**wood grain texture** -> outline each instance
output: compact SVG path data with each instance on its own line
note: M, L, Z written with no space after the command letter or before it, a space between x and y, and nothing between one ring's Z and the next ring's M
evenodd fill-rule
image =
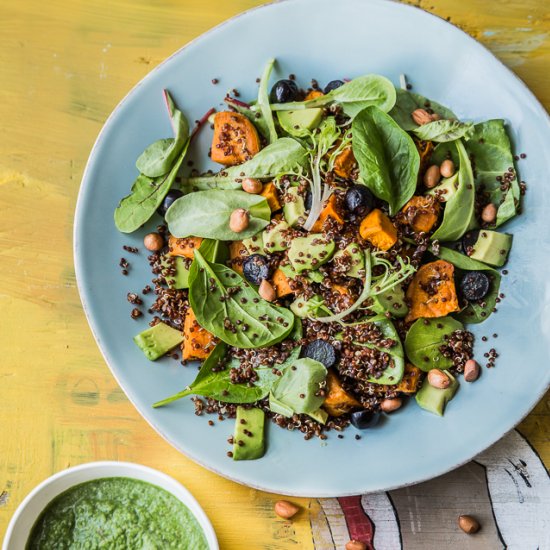
M145 423L122 393L102 359L85 320L76 288L72 258L72 221L80 180L87 156L104 120L127 91L157 64L189 40L236 13L261 3L253 0L156 1L142 0L24 0L0 3L0 207L2 215L0 226L0 349L4 352L0 365L0 537L18 503L42 479L67 466L98 459L131 460L158 468L184 483L198 499L212 519L224 549L263 548L272 550L313 547L308 511L311 502L301 499L304 510L293 523L273 518L272 507L278 497L242 487L211 474L176 452ZM550 20L545 0L502 0L495 4L481 0L409 2L447 18L484 43L521 76L546 106L550 105ZM549 395L519 428L550 465Z

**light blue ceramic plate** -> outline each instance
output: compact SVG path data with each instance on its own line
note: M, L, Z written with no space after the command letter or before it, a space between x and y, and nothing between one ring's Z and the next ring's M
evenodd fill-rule
M521 81L471 38L445 21L409 6L377 0L292 0L255 9L227 22L185 47L157 68L130 92L108 119L92 151L83 180L76 213L75 258L79 288L88 319L101 350L118 382L143 416L171 444L197 462L223 476L263 490L294 495L333 496L381 490L418 482L441 474L464 463L504 435L530 411L549 385L550 329L550 209L548 178L550 167L550 129L548 115ZM209 428L205 418L195 417L189 398L157 411L150 404L187 385L196 375L196 367L181 367L174 361L148 362L131 338L146 326L147 320L132 321L125 293L142 289L151 278L142 245L142 236L161 220L156 218L149 226L129 237L118 233L113 223L113 210L136 176L135 159L151 141L171 134L160 91L168 87L190 120L196 119L214 105L218 106L226 90L237 87L245 99L255 97L256 79L268 58L275 56L279 61L276 78L295 73L305 86L312 77L323 83L335 78L352 77L372 72L386 75L397 84L400 73L406 73L418 92L451 107L462 118L474 120L502 117L509 121L517 150L528 155L518 166L528 185L524 214L505 227L514 234L514 247L501 290L507 295L497 314L473 330L477 336L499 334L484 344L479 337L475 351L483 364L483 352L494 345L501 355L494 369L484 371L476 384L463 384L443 419L422 411L413 402L356 441L351 428L340 441L332 434L325 443L317 439L304 441L301 435L269 426L267 455L259 461L234 462L226 457L233 422L226 421ZM204 158L211 139L207 128L192 150L193 158ZM123 277L117 264L123 255L133 263L128 277ZM143 249L137 257L122 252L124 243ZM211 78L219 78L219 85L211 85Z

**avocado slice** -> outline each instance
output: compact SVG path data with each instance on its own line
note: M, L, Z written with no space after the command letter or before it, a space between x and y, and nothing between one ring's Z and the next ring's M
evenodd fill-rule
M311 282L319 283L323 282L324 278L323 274L317 270L306 272L301 274L303 277ZM279 267L286 277L291 279L295 279L298 274L291 264L281 265Z
M169 351L183 342L183 335L181 331L177 330L162 322L142 332L134 337L134 341L149 360L153 361L164 355Z
M310 131L317 127L320 123L323 117L323 110L320 108L311 108L295 111L277 111L278 119L282 129L290 135L297 137L304 137L308 136Z
M293 227L300 225L300 221L304 222L306 218L305 215L306 210L305 207L304 199L300 194L297 187L291 187L287 190L287 194L292 198L289 202L285 202L283 206L283 214L285 219L290 226Z
M448 372L446 372L447 376L451 379L451 385L445 389L439 389L430 385L427 378L425 379L421 388L416 395L415 399L420 407L439 416L443 416L446 405L454 396L458 388L459 384L457 380Z
M181 257L175 257L175 262L174 266L175 272L174 274L167 277L167 281L174 281L170 283L170 287L176 289L185 289L189 288L189 278L190 268L192 263L189 259Z
M334 241L327 241L322 234L311 234L305 237L300 237L293 239L288 251L288 257L294 269L299 273L308 270L315 270L322 265L330 260L334 252L335 246Z
M451 198L458 190L458 170L454 175L448 178L443 178L438 185L431 189L425 194L429 195L434 195L438 194L443 202L448 202Z
M393 317L402 318L407 314L408 310L405 300L405 293L402 285L397 285L397 286L381 294L376 295L372 298L373 302L369 309L377 313L382 314L390 312Z
M251 237L245 239L244 238L242 242L247 251L250 255L255 254L266 255L264 248L263 232L255 235Z
M288 222L281 220L273 226L269 226L264 231L262 235L263 241L263 248L268 253L287 250L289 243L289 239L286 233L290 228Z
M246 409L240 406L236 408L237 410L234 434L233 455L233 460L252 460L260 458L264 455L265 451L264 425L265 421L265 414L263 410L256 408Z
M473 247L473 252L469 255L472 258L493 266L500 267L506 263L512 243L512 235L489 230L481 229L478 238Z
M337 262L342 260L347 257L349 257L350 267L346 273L347 277L351 277L363 279L365 275L364 271L365 265L365 259L363 251L357 243L350 243L346 248L337 252L333 258L333 262Z

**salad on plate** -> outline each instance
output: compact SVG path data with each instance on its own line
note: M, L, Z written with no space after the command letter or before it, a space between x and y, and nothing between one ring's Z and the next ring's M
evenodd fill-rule
M151 326L133 338L149 360L169 355L184 362L202 361L194 382L153 405L158 409L190 395L197 414L209 413L236 419L229 455L235 460L256 459L265 454L265 419L283 428L326 439L329 431L340 433L350 425L359 433L376 425L381 415L394 413L411 400L428 412L442 416L460 384L477 380L481 365L473 358L474 337L466 326L487 320L504 296L498 289L513 239L501 226L518 214L525 187L518 177L504 119L477 122L461 121L450 109L412 91L404 76L398 89L384 76L371 74L348 80L332 80L322 89L315 80L307 90L299 86L294 75L270 85L274 59L269 61L259 82L257 98L245 103L235 90L224 98L225 110L207 112L193 130L168 90L163 94L174 136L154 141L137 159L139 174L130 191L114 211L115 223L120 232L133 233L159 214L165 221L143 239L154 278L142 291L154 294ZM207 121L212 129L212 146L206 154L222 169L201 175L184 163L190 144ZM142 296L129 292L133 318L141 317ZM485 366L493 367L498 354L491 348ZM120 261L126 275L127 260Z

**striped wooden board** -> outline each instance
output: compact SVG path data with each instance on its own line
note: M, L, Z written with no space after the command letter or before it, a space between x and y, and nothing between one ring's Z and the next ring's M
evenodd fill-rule
M203 0L199 2L168 0L22 0L0 3L0 319L0 512L0 537L17 505L39 481L68 466L99 459L131 460L153 466L177 478L193 492L212 519L223 549L264 548L269 550L342 548L349 536L360 536L378 549L413 548L431 549L456 548L548 548L548 479L543 463L550 464L549 397L518 428L524 437L514 432L470 465L431 482L386 494L324 501L297 499L304 509L292 523L275 518L272 509L278 497L243 487L218 477L189 461L164 442L141 418L118 387L102 359L86 323L76 289L71 244L73 214L82 171L94 139L111 110L135 83L177 48L223 20L261 2L254 0ZM519 75L548 107L550 103L550 22L546 0L502 0L495 4L480 0L409 1L450 20L484 43ZM484 528L476 537L466 537L456 527L457 514L475 512Z

